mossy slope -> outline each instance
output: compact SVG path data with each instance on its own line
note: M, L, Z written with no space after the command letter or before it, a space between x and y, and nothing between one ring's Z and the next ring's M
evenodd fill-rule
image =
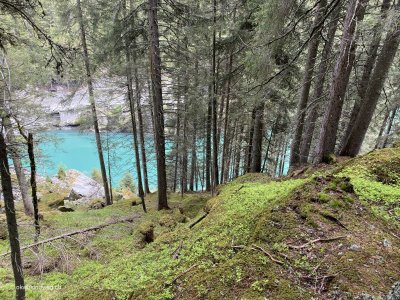
M207 202L205 209L207 216L190 230L189 224L205 214L201 208L207 195L188 195L183 198L171 194L173 210L165 212L151 211L137 223L117 224L88 235L77 237L78 241L66 241L44 248L45 259L56 258L64 262L39 275L27 275L28 285L59 285L61 290L28 291L30 299L132 299L354 299L363 293L378 297L387 293L393 283L400 280L399 200L400 196L399 165L400 149L384 149L343 163L332 168L296 179L271 180L261 175L249 174L221 188L218 195ZM49 234L61 228L80 228L118 216L139 212L139 207L133 208L125 201L98 211L81 211L65 214L55 213L51 210L45 214ZM8 275L9 265L2 263L0 278L3 285L0 289L0 298L12 297L12 278ZM155 241L148 244L143 241L143 234L153 228ZM27 259L34 261L32 255L25 253ZM153 196L147 200L154 205ZM28 268L25 274L31 274Z

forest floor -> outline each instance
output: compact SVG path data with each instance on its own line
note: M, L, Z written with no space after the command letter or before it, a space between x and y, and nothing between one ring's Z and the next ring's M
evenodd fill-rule
M220 187L216 198L206 194L170 195L171 210L159 212L155 209L155 193L146 198L149 208L149 214L142 213L140 205L132 206L132 200L122 200L109 207L97 210L82 208L74 212L63 213L50 207L61 198L62 194L46 193L43 186L40 208L43 215L41 239L112 221L122 217L138 216L133 222L120 223L39 246L36 252L31 249L23 250L26 282L31 288L27 290L28 299L290 299L379 299L383 299L394 283L400 280L400 147L375 151L354 159L346 160L335 165L304 170L295 176L275 180L259 174L248 174ZM8 255L0 258L0 299L12 299L14 287ZM33 243L34 229L20 208L18 213L22 245ZM8 252L8 240L0 240L0 254Z

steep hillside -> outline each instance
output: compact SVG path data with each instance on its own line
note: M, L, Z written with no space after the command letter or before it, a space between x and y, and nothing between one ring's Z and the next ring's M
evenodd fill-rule
M135 214L139 217L134 222L111 225L99 230L42 246L38 255L31 251L24 251L27 280L30 285L57 286L55 290L28 290L29 299L196 299L379 299L385 297L394 283L400 280L400 148L380 150L330 167L309 170L299 177L276 180L257 174L248 174L225 186L201 209L209 195L188 195L183 198L171 194L174 210L157 213L153 208L149 214L143 215L126 200L101 210L84 210L68 213L61 213L46 207L46 199L41 202L44 213L44 236L53 236L60 232L91 226L123 216ZM12 297L13 284L8 265L9 258L2 257L0 272L0 299ZM29 242L31 232L24 226L20 226L25 244ZM7 250L7 241L0 241L1 253ZM153 195L147 200L154 205Z

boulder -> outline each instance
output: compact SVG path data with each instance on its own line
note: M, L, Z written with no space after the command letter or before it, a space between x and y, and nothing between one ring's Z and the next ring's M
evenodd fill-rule
M105 197L104 188L97 182L91 178L81 173L73 181L71 190L68 197L68 200L73 201L83 198L90 199L100 199Z

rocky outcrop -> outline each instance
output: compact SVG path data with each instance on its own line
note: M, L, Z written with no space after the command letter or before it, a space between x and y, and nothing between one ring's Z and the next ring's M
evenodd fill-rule
M88 199L96 199L105 197L104 190L103 186L96 181L89 177L81 173L80 173L73 182L70 193L69 192L68 200L73 201L78 200L83 198Z

